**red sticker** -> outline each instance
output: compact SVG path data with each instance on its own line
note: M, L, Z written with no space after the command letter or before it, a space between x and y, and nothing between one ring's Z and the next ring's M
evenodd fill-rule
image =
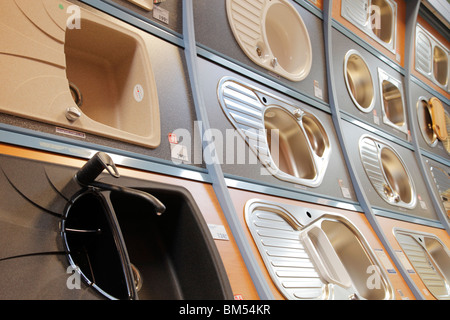
M171 133L169 133L168 136L169 143L176 144L178 144L177 136L175 134Z

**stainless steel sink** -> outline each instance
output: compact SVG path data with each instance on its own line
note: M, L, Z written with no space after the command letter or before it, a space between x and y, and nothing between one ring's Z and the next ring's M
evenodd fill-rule
M373 137L364 134L359 140L359 146L360 158L365 171L372 185L381 198L391 205L407 208L414 208L417 202L414 184L410 174L406 166L398 153L389 145Z
M401 131L406 134L408 133L408 129L406 111L404 100L403 85L401 81L393 77L379 67L378 70L378 74L382 104L383 120L384 123Z
M395 1L389 0L342 0L341 5L341 15L359 29L368 35L389 50L395 53L396 45L397 15L397 5Z
M448 79L449 75L449 49L447 48L429 32L418 23L416 27L415 46L415 69L444 90L449 91L449 83Z
M319 186L323 179L331 153L331 145L326 131L319 119L313 114L280 98L232 78L225 77L218 83L218 98L223 111L232 124L270 173L279 179L313 187Z
M349 94L356 107L361 111L367 113L373 109L375 100L374 88L374 84L372 76L366 62L359 52L351 48L346 54L344 60L344 77Z
M252 199L245 205L245 219L259 252L274 283L282 294L289 299L394 299L393 290L386 273L364 237L350 221L341 215L329 213L325 211L308 209L298 206L282 204L258 199Z
M433 234L398 228L394 228L394 234L403 251L427 288L437 300L450 300L450 251L442 242L438 237Z

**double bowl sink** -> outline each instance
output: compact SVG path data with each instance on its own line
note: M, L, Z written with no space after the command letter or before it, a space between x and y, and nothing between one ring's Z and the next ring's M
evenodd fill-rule
M280 292L288 299L366 299L370 300L393 299L393 289L386 274L370 246L354 224L346 218L340 215L317 210L256 199L252 199L247 202L245 209L245 220L266 267L274 283Z

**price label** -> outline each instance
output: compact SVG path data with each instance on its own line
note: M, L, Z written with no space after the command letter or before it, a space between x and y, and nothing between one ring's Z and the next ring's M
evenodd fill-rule
M212 235L213 239L220 240L229 240L225 227L223 225L209 224L208 225L209 229Z
M154 18L166 24L169 24L169 11L164 9L157 6L154 6L153 11L153 18Z

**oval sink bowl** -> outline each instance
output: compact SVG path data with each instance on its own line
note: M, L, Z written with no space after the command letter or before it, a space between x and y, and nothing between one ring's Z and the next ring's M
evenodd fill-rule
M437 136L433 128L433 119L429 104L425 97L421 96L418 100L416 105L417 111L417 115L419 128L423 138L427 144L433 147L436 146L438 141Z
M361 161L364 169L372 185L381 198L391 205L407 208L414 208L416 204L416 197L415 188L411 176L399 154L393 148L379 140L363 134L359 141L359 149Z
M389 280L372 249L357 228L346 218L336 214L332 214L319 210L308 209L298 206L281 204L257 199L253 199L248 201L245 207L245 217L247 225L273 282L281 293L288 299L296 300L311 299L319 300L324 299L334 300L349 299L376 300L393 299L393 291ZM368 285L369 274L376 275L379 281L376 286Z
M77 267L87 284L109 299L175 300L182 299L232 299L233 297L226 273L213 239L200 211L189 192L183 188L155 183L148 183L152 187L138 189L153 195L166 205L166 211L161 215L156 214L153 206L141 197L119 191L84 191L73 198L73 202L67 209L62 224L62 233L69 261L73 268Z
M395 237L409 261L427 288L434 297L439 300L450 300L450 251L437 236L429 233L412 231L407 229L395 228L394 233Z
M397 22L397 2L390 0L342 0L341 5L341 15L359 29L375 40L384 47L395 53L395 49Z
M260 66L292 81L300 81L307 77L310 71L312 63L312 50L309 35L303 20L293 5L285 0L263 0L256 5L251 1L227 0L226 4L228 20L234 36L237 42L246 55L255 63Z
M347 88L351 98L357 108L361 111L367 113L373 109L375 100L374 91L374 85L371 73L363 57L357 51L352 49L347 52L344 59L344 76Z
M331 145L326 131L319 119L313 114L299 107L293 105L279 98L261 90L242 83L225 76L218 85L218 96L221 107L227 117L262 163L267 168L269 173L282 180L314 187L319 186L323 179L331 153Z
M15 66L4 70L5 77L9 78L8 85L0 89L0 111L55 125L147 147L154 148L160 144L160 122L158 97L149 54L151 35L101 12L81 4L78 6L66 1L48 0L35 0L32 5L27 1L6 1L1 13L9 17L8 28L2 28L1 33L5 35L1 51L1 64Z
M392 77L383 70L379 68L378 73L382 102L383 122L401 131L406 134L408 133L408 128L406 118L406 109L404 103L403 87L401 81Z

